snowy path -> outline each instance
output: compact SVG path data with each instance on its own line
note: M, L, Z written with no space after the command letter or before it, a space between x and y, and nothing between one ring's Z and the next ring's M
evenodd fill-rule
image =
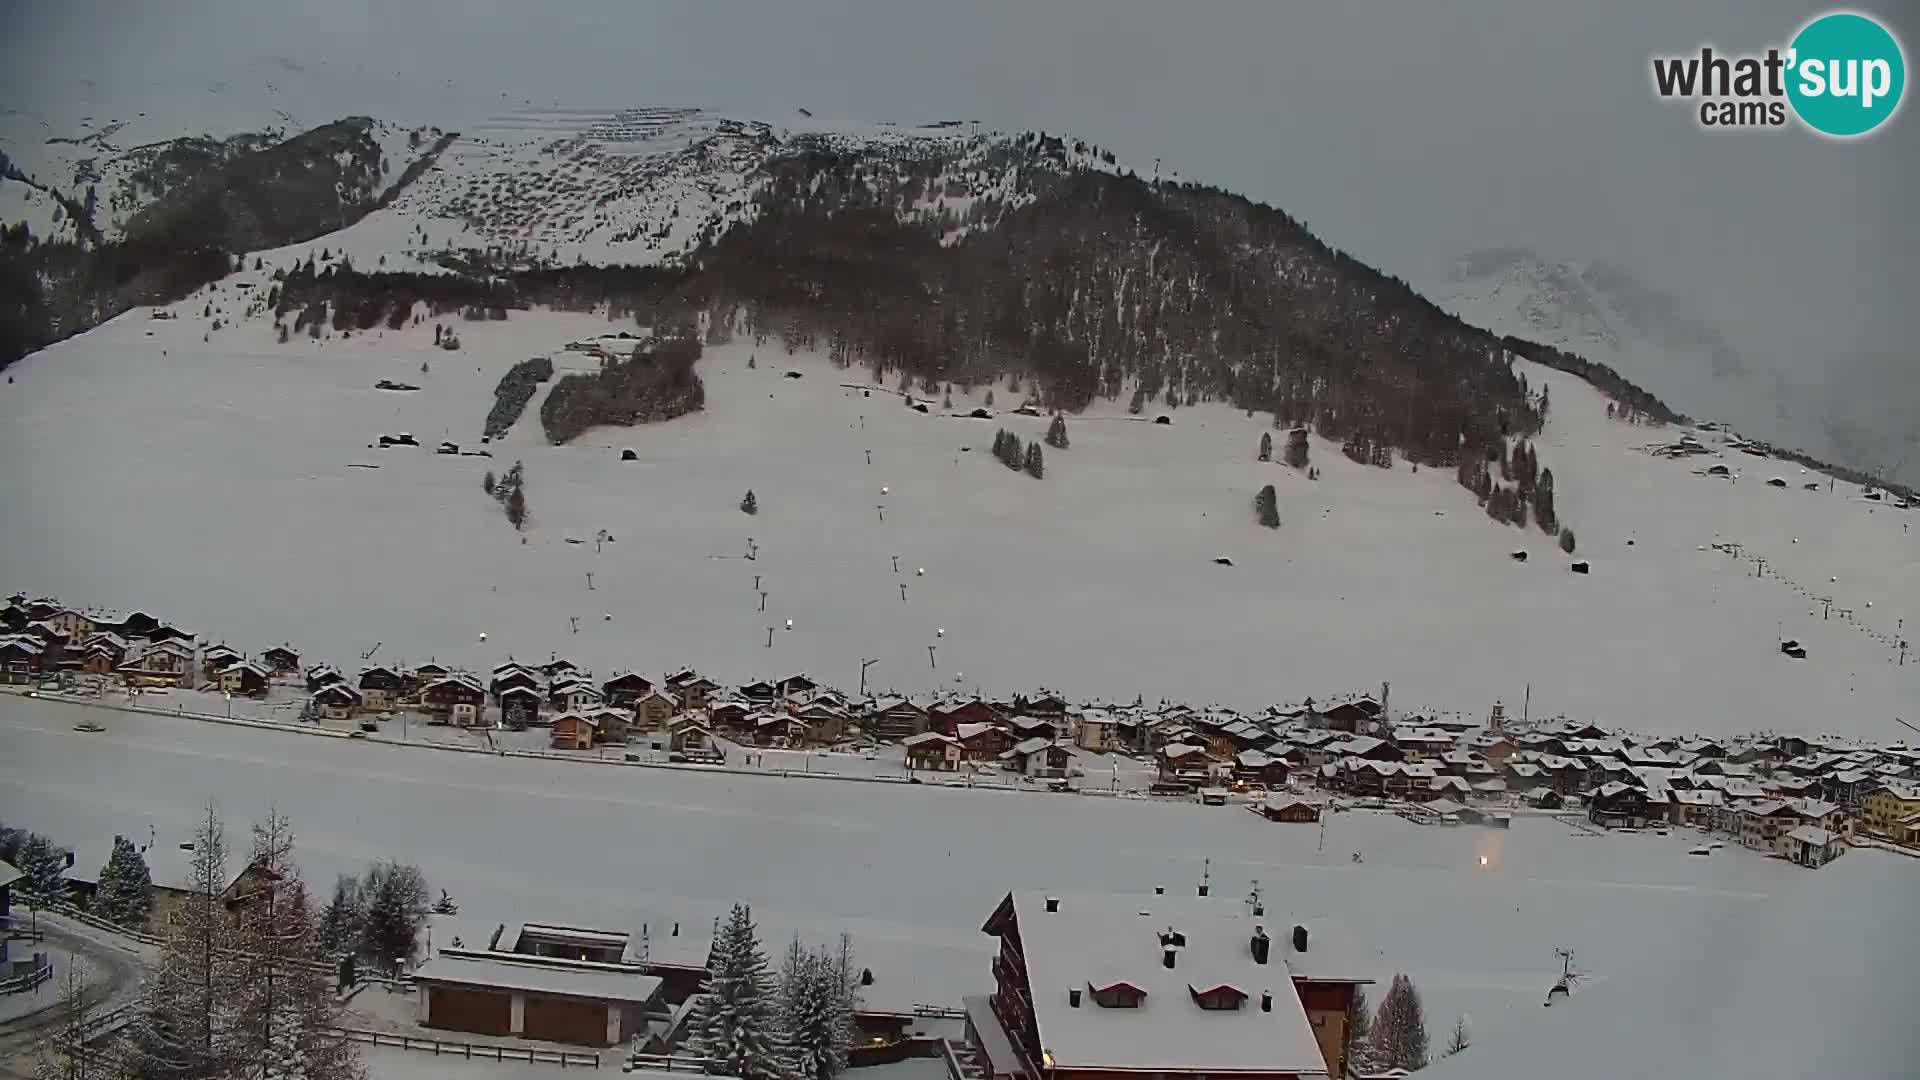
M1269 824L1241 810L1120 800L686 774L440 753L409 753L347 740L311 739L155 716L92 737L70 731L80 711L67 704L0 698L0 818L80 841L156 828L164 839L186 833L197 807L213 796L236 834L273 804L295 820L306 877L317 884L383 856L416 862L460 902L462 920L548 919L625 927L706 924L734 900L749 900L770 936L851 934L880 977L872 991L891 1000L949 1002L989 986L990 941L977 928L1006 888L1147 892L1155 885L1192 889L1209 857L1215 895L1234 904L1257 877L1274 912L1335 919L1367 950L1366 973L1383 980L1399 969L1415 974L1436 1017L1467 1011L1484 1036L1537 1011L1560 946L1573 947L1596 977L1623 978L1727 914L1753 905L1808 872L1736 850L1690 859L1687 835L1576 838L1551 819L1519 817L1510 831L1422 828L1388 815L1346 814L1329 821L1323 852L1317 828Z

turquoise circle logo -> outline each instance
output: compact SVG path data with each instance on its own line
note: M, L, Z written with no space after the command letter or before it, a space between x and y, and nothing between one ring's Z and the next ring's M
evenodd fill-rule
M1813 130L1829 136L1845 138L1863 135L1884 124L1898 108L1904 89L1904 56L1893 34L1873 18L1850 12L1836 12L1819 17L1802 28L1790 44L1787 96L1797 116Z

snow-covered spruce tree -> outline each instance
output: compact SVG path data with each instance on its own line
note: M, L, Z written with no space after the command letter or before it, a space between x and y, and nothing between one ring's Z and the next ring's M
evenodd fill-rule
M1259 443L1256 460L1262 462L1270 462L1272 454L1272 438L1270 433L1263 433Z
M691 1022L691 1044L696 1054L718 1061L720 1073L744 1080L787 1080L787 1050L782 1036L780 1008L776 988L747 906L736 904L716 939L709 964L708 975Z
M829 1080L847 1067L847 1051L853 1039L852 1012L858 977L852 973L851 941L844 934L837 950L810 951L803 948L797 936L790 945L783 964L781 982L782 1018L788 1044L790 1069L797 1080Z
M397 974L416 956L418 938L428 911L428 893L425 881L417 867L382 861L369 869L362 888L363 919L360 954L390 973Z
M1346 1072L1350 1077L1378 1071L1378 1063L1374 1058L1370 1035L1372 1024L1372 1010L1363 986L1356 985L1347 1013L1347 1049Z
M442 889L438 898L431 907L432 913L451 916L458 913L458 905L450 896L446 889Z
M28 833L18 848L16 867L23 875L15 886L15 893L35 915L62 902L65 892L66 852L38 833Z
M1253 504L1260 524L1269 528L1278 528L1281 523L1277 509L1277 492L1272 484L1264 486L1257 494Z
M1045 437L1046 444L1057 449L1064 449L1069 447L1069 441L1063 415L1056 414L1053 418Z
M1024 461L1024 470L1034 478L1044 478L1044 463L1040 443L1030 443L1027 448Z
M1563 551L1568 554L1574 553L1576 548L1576 539L1573 530L1562 527L1559 533L1559 545Z
M271 811L266 821L254 829L254 842L249 865L255 875L252 889L236 899L243 979L232 1045L239 1076L264 1080L356 1080L363 1075L355 1046L337 1031L339 1009L331 992L329 967L318 949L306 890L292 857L294 836L287 818Z
M1307 429L1303 427L1296 427L1290 431L1285 452L1285 464L1298 469L1309 465L1309 446Z
M353 875L338 875L332 899L322 910L317 922L316 935L321 952L330 957L343 952L355 950L363 937L364 914L361 905L361 888L359 880Z
M739 509L744 513L751 515L757 515L757 500L753 491L749 488L739 505Z
M144 926L152 904L150 871L141 852L127 838L115 836L113 853L100 872L93 906L94 914L121 925L138 928Z
M1410 978L1403 974L1396 974L1374 1020L1370 1034L1372 1048L1379 1065L1386 1068L1401 1068L1416 1072L1427 1065L1430 1053L1430 1040L1425 1027L1421 1000Z
M222 898L228 884L225 838L217 812L209 805L193 841L193 856L184 895L166 928L160 957L142 984L135 1020L128 1029L129 1071L142 1080L192 1080L238 1075L234 1049L244 971L238 956L238 933L230 920Z
M77 958L68 963L57 1001L52 1010L54 1020L37 1043L34 1077L38 1080L116 1080L124 1075L118 1063L99 1049L88 1045L87 1014L103 995L94 983L83 962Z
M527 507L522 485L516 484L509 493L505 503L505 512L508 519L515 529L519 530L523 528L527 515Z

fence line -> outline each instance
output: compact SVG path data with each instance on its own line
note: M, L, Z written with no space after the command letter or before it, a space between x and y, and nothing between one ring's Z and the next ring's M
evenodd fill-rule
M633 1053L628 1057L625 1069L644 1069L652 1071L681 1072L703 1074L717 1071L722 1063L714 1059L666 1054Z
M522 1061L532 1064L559 1064L562 1068L575 1067L599 1069L601 1056L596 1052L553 1050L533 1047L516 1047L442 1040L357 1028L334 1027L328 1030L349 1040L377 1047L390 1047L469 1059L501 1061Z
M35 989L52 978L54 968L50 962L28 973L0 981L0 994L24 993Z

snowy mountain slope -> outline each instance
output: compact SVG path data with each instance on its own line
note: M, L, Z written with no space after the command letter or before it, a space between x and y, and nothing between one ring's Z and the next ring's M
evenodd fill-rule
M1624 268L1605 263L1552 260L1526 248L1500 248L1471 253L1415 282L1435 303L1475 325L1565 349L1611 367L1688 415L1716 418L1744 426L1761 424L1778 433L1790 392L1783 376L1755 358L1742 356L1711 323L1679 297L1645 284Z
M1640 448L1674 434L1607 421L1600 397L1574 378L1528 365L1529 383L1551 387L1553 415L1537 444L1593 574L1576 576L1545 534L1491 524L1445 470L1361 467L1316 439L1320 482L1253 457L1266 423L1216 405L1176 410L1162 427L1104 405L1069 420L1071 449L1047 453L1044 481L1008 472L985 455L996 426L1038 439L1046 418L1003 416L992 422L913 413L889 390L842 389L869 377L769 345L711 347L700 363L707 409L664 425L598 430L559 448L530 436L531 409L493 460L367 446L386 431L474 444L496 380L513 362L604 331L605 319L532 311L503 322L456 322L464 348L442 353L426 327L277 346L263 320L208 330L200 295L166 322L135 312L23 361L0 403L0 455L49 464L0 476L0 502L33 509L0 525L0 581L82 603L152 607L251 648L286 640L345 664L379 640L386 656L479 665L561 651L600 671L695 664L728 681L798 669L853 685L860 657L880 658L869 683L909 691L1054 687L1077 696L1266 703L1393 684L1393 704L1482 714L1496 698L1515 703L1531 683L1533 709L1649 731L1825 730L1887 738L1920 696L1920 662L1898 667L1893 643L1920 590L1914 519L1843 484L1830 494L1764 484L1774 465L1734 454L1738 483L1695 474L1706 462L1654 459ZM532 527L520 537L479 489L482 472L511 464L525 460ZM1267 482L1278 488L1282 528L1255 526L1249 500ZM1711 547L1728 541L1769 560L1766 571ZM986 387L955 389L955 411L983 404ZM381 377L423 384L416 394L373 390ZM1808 645L1805 662L1779 655L1780 635ZM755 518L736 509L750 487L761 505ZM602 528L617 539L598 554L590 540ZM998 384L996 412L1019 397Z

